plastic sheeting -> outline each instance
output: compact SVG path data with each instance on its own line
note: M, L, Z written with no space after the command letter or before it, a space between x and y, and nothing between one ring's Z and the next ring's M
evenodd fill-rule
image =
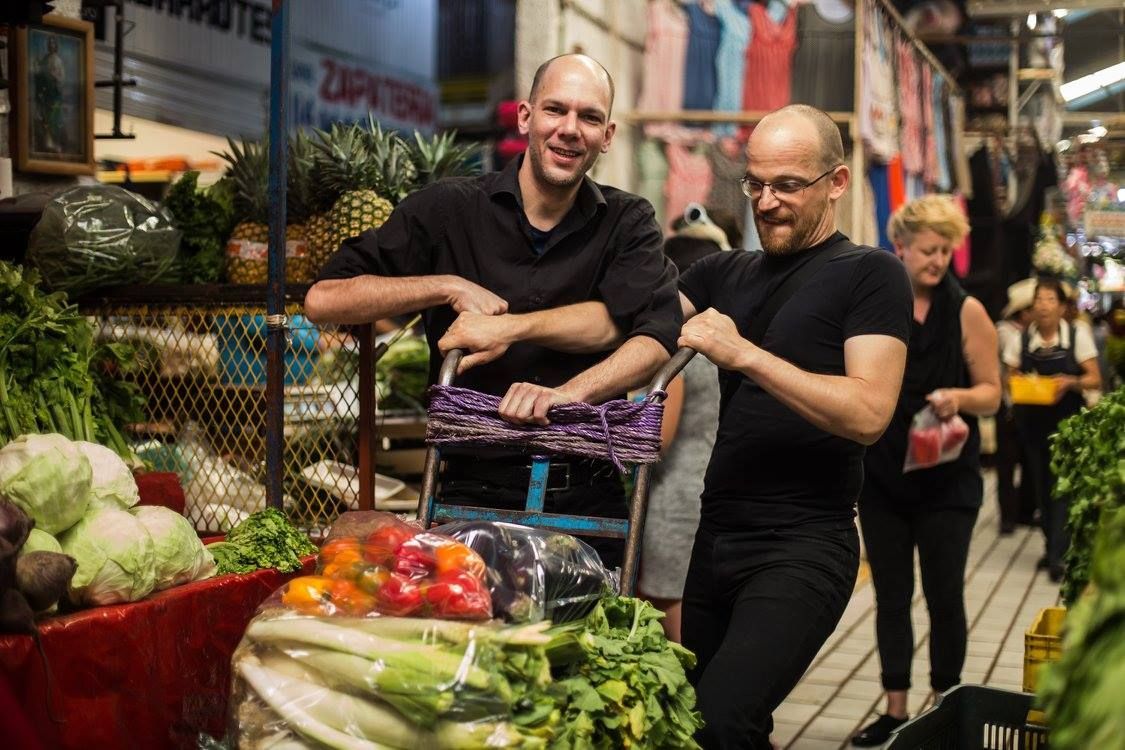
M47 748L95 750L194 748L200 731L221 737L226 729L231 657L256 609L271 593L295 575L263 570L251 574L223 576L174 588L133 604L102 607L44 620L38 629L54 681L49 704L44 666L32 638L25 636L0 636L0 669L23 716L39 732L42 745ZM306 559L303 573L312 572L314 558Z

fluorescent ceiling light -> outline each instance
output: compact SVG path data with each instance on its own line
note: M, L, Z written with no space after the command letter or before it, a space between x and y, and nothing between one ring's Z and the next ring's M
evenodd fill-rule
M1060 91L1064 99L1069 102L1103 88L1107 88L1125 79L1125 61L1119 63L1061 85Z
M1033 31L1036 29L1037 23L1037 15L1033 12L1028 14L1026 23L1028 28Z
M1052 11L1053 15L1057 18L1062 18L1066 16L1070 12L1066 9L1056 9Z

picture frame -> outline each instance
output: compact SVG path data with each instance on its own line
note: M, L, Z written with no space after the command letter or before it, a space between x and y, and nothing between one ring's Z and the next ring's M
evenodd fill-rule
M45 15L40 24L10 28L11 114L11 149L16 169L22 172L78 175L95 173L94 140L94 24L53 14Z

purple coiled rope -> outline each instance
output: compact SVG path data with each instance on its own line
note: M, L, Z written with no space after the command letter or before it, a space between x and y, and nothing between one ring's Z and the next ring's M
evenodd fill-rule
M658 460L661 447L660 433L664 403L651 395L640 403L619 399L596 406L580 403L561 404L549 408L549 425L515 425L500 418L498 410L502 398L455 386L433 385L429 390L427 442L433 446L486 447L517 447L522 453L566 455L610 460L620 470L625 471L625 464L651 464Z

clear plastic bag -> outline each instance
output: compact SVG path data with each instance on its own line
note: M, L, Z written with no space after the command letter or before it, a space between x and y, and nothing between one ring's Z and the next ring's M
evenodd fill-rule
M105 286L175 281L173 266L178 252L181 234L166 211L140 196L115 186L97 185L74 187L61 193L48 203L29 240L28 259L39 271L45 284L51 289L80 294Z
M327 618L302 616L273 607L270 600L250 624L233 658L229 733L236 748L311 747L472 748L543 748L561 715L547 689L551 679L542 626L507 626L395 617L361 618Z
M289 582L281 592L279 604L298 613L323 617L409 616L478 621L492 619L492 603L486 580L485 564L481 557L463 543L442 534L423 531L398 519L393 514L376 512L356 512L344 514L320 549L316 575L300 577Z
M493 522L456 522L437 527L436 531L461 541L482 557L487 567L487 579L495 616L511 622L534 622L549 620L557 624L581 619L605 596L614 593L615 583L613 576L601 563L596 551L585 543L569 535L514 524Z
M903 471L905 473L919 469L924 469L953 461L959 458L969 435L968 425L957 414L948 420L940 420L929 404L914 415L908 435L908 442Z

